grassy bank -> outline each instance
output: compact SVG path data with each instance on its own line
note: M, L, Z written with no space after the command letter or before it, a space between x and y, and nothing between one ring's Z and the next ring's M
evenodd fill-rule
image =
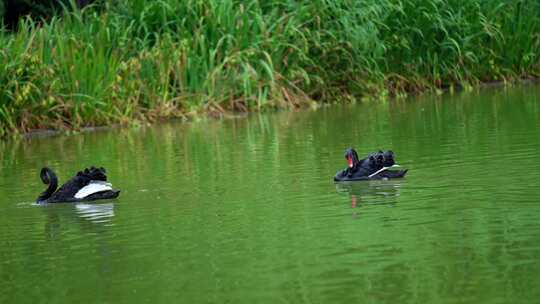
M67 129L110 124L125 124L162 118L189 116L197 113L230 110L246 111L280 107L294 107L309 101L326 102L353 96L382 96L498 80L540 75L540 3L533 0L406 0L396 1L374 0L316 0L308 2L285 0L262 1L202 0L122 0L99 8L91 7L40 23L24 21L16 32L0 33L0 136L38 128Z

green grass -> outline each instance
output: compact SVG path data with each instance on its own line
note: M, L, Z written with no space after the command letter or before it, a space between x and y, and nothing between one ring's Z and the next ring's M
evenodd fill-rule
M0 33L0 137L37 128L76 129L86 126L134 123L162 118L191 116L202 113L232 110L247 111L293 107L312 102L331 102L342 99L395 95L465 85L474 85L480 82L538 76L540 69L540 3L532 0L404 0L400 1L374 0L322 0L306 1L280 0L257 1L209 0L123 0L99 8L87 7L81 12L65 12L61 18L54 17L42 24L23 20L16 33Z

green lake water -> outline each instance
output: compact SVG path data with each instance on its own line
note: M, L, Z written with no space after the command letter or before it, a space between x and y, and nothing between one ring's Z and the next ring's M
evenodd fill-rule
M432 96L381 103L330 106L315 110L250 115L246 118L190 123L168 123L141 129L122 129L67 136L0 142L0 303L539 303L540 297L540 86L527 86L443 96ZM104 166L113 185L122 190L119 199L92 203L36 205L32 203L45 186L39 181L39 171L46 164L54 169L62 182L87 165ZM351 145L362 155L381 149L393 149L400 165L410 169L406 178L398 180L335 184L331 177L346 166L343 151Z

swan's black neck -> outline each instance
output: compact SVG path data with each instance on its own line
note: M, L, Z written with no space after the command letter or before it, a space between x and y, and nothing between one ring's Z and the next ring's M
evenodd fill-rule
M37 199L37 203L40 203L45 201L52 196L52 194L56 191L58 184L57 176L56 175L50 168L45 167L41 170L40 174L40 178L44 184L48 184L48 188L43 192L40 195Z

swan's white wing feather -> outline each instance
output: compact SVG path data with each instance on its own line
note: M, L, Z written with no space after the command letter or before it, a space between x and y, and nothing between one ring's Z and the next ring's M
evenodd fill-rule
M89 184L82 188L76 193L74 197L77 199L81 199L95 193L110 190L112 190L112 184L106 182L100 181L91 181Z
M393 165L388 167L384 167L372 174L368 176L370 178L376 175L381 172L391 168L400 167L401 167L400 165L396 164Z

